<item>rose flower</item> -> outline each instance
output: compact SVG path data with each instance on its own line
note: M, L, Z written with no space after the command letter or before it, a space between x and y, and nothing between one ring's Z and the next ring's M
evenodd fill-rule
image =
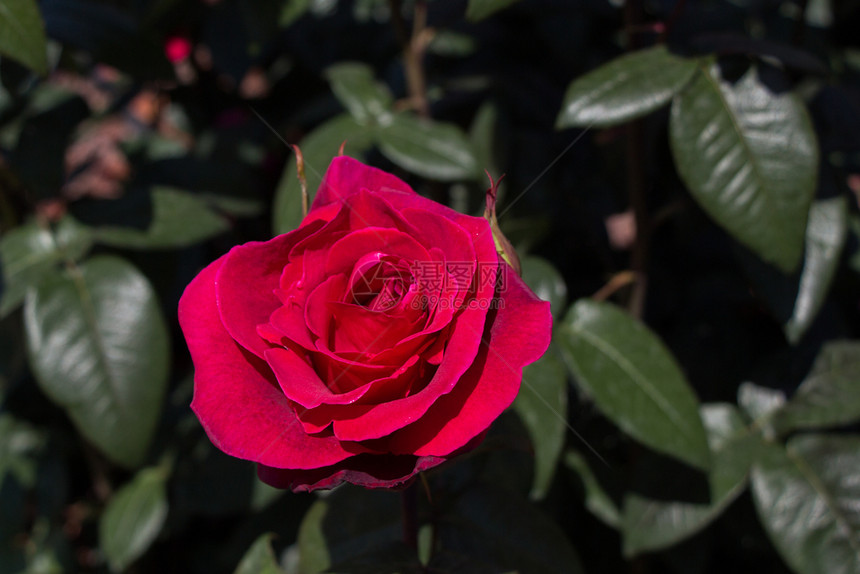
M332 161L310 210L298 229L273 239L239 245L204 269L188 286L179 303L179 318L195 367L193 409L213 443L229 455L257 462L260 479L274 486L302 491L333 487L344 481L372 488L400 488L421 472L477 446L491 423L512 403L519 389L524 366L538 359L547 349L552 331L549 304L538 299L497 253L488 220L459 213L419 195L398 178L345 156Z

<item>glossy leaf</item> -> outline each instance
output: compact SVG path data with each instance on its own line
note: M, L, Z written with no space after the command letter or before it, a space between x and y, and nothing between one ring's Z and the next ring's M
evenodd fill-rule
M33 456L41 447L44 441L44 437L36 428L5 413L0 413L0 486L8 474L13 475L19 484L26 487L32 487L36 477L36 462Z
M467 19L471 21L478 21L487 18L496 12L505 9L519 0L469 0L466 13Z
M334 93L356 122L365 125L376 123L383 124L390 123L393 116L392 108L393 99L387 87L375 81L372 67L356 62L343 62L330 67L325 71L325 75L329 82Z
M153 290L147 279L129 263L116 257L98 256L64 274L56 274L28 293L25 303L24 318L30 365L43 392L56 403L64 408L81 433L114 461L126 467L134 467L143 461L159 417L167 376L169 343L167 330Z
M167 518L168 504L165 484L168 477L166 469L158 467L142 469L132 481L117 492L110 501L99 523L99 542L112 572L120 572L145 553L158 536Z
M20 62L41 74L47 73L47 46L44 26L36 0L4 0L0 5L0 53Z
M106 226L92 227L93 235L96 241L113 246L134 249L160 249L186 247L203 241L226 231L231 226L227 219L213 210L204 200L192 193L167 187L156 187L151 190L151 199L153 207L152 221L147 229L142 230L132 227Z
M359 158L372 146L372 129L361 125L348 115L343 114L335 117L315 129L299 143L304 159L309 197L312 201L331 159L338 154L339 147L344 144L344 154ZM292 158L283 173L276 192L273 210L273 226L275 233L285 233L298 227L302 219L301 187L297 175L296 160Z
M743 382L738 389L738 405L750 421L769 432L772 431L772 418L785 405L786 399L785 395L782 391L759 386L749 382Z
M820 352L811 371L784 407L777 414L774 424L783 431L806 428L818 428L850 424L860 420L860 343L853 341L837 341L826 344Z
M705 433L698 411L698 401L671 353L647 327L613 305L582 299L573 305L560 327L557 339L576 381L593 400L599 409L626 433L657 451L673 456L696 467L706 469L709 464L709 451Z
M272 534L264 534L255 541L245 554L233 574L284 574L279 566L271 546Z
M752 493L759 517L775 546L787 564L799 574L852 574L860 571L860 483L857 479L857 470L860 466L860 436L799 435L789 440L785 448L772 445L754 466L752 474Z
M545 496L555 474L555 470L563 448L567 425L567 378L564 365L557 356L554 349L550 348L540 360L525 367L520 391L513 405L514 410L518 414L528 430L534 450L535 458L535 472L530 496L534 499L541 499Z
M754 68L733 85L721 80L716 67L706 68L702 63L693 80L673 101L670 120L670 141L676 165L680 174L696 201L737 240L746 245L765 260L788 272L797 268L802 256L807 216L816 185L818 161L818 147L809 117L801 101L792 93L777 94L761 83Z
M585 499L585 506L590 512L607 525L617 529L621 521L620 514L616 504L603 488L583 456L578 451L568 450L564 458L565 465L576 472L583 484Z
M88 231L69 217L62 219L54 230L44 228L34 223L28 223L12 230L0 238L0 317L5 316L22 302L28 288L35 287L65 259L76 259L84 254L91 246L92 240Z
M390 160L404 169L426 178L439 181L467 180L477 177L479 171L474 151L471 144L461 129L454 125L422 119L412 114L402 113L394 116L391 124L380 129L377 134L377 143L382 153Z
M305 14L311 6L311 0L285 0L280 12L278 24L282 27L288 27Z
M671 546L702 530L723 512L745 488L749 469L758 450L760 439L748 430L737 408L728 404L712 404L701 407L701 415L707 431L712 455L712 464L709 476L711 499L709 503L696 503L681 501L666 501L650 499L635 493L627 494L624 503L622 525L625 555L630 556Z
M560 316L565 308L567 299L567 287L564 279L556 268L548 261L542 258L534 256L528 256L521 259L523 279L536 295L542 299L550 302L554 317Z
M573 81L568 88L556 124L556 128L581 127L609 127L646 115L668 104L674 95L690 82L697 69L697 61L672 55L664 46L657 46L621 56Z
M815 202L810 209L806 232L806 246L803 266L799 281L798 292L792 315L784 327L787 338L793 344L797 343L817 315L828 293L831 282L839 265L840 258L847 236L847 202L843 196L831 199Z

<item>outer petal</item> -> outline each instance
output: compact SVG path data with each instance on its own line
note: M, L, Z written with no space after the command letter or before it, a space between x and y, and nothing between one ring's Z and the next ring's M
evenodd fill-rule
M251 242L235 247L225 256L215 279L218 307L223 324L232 337L245 348L261 358L270 345L257 332L257 325L269 322L270 314L282 304L273 291L279 287L281 275L286 264L291 245L317 230L321 225L307 226L265 242Z
M213 443L227 454L277 467L314 468L332 465L367 449L353 445L345 445L333 437L320 438L307 436L266 364L236 343L227 332L221 322L215 300L215 279L225 262L225 255L208 266L187 287L179 303L179 318L196 370L192 407Z
M374 192L388 190L395 190L407 193L414 194L413 190L402 180L388 173L360 162L347 156L340 156L333 159L325 175L312 204L311 212L328 204L357 193L362 187Z
M523 367L541 357L549 346L552 328L552 319L549 304L537 298L507 264L503 264L505 290L500 295L502 305L495 314L488 317L488 327L483 334L475 332L474 337L482 337L481 351L470 370L464 374L452 392L440 398L418 422L392 435L387 445L394 453L407 452L421 456L446 456L485 430L514 400L520 387Z
M257 465L258 477L264 482L277 488L289 489L298 492L333 488L344 482L350 483L368 488L402 488L408 485L418 473L438 465L447 459L436 457L418 457L406 455L366 455L357 456L330 467L308 470L293 470L273 468L263 465Z

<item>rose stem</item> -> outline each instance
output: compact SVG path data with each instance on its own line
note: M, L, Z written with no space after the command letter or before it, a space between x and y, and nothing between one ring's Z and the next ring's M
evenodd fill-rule
M417 550L418 545L417 541L418 535L418 519L417 512L418 508L417 485L413 482L411 485L401 492L401 503L403 522L403 540L409 547Z
M406 27L402 13L402 0L389 0L392 21L398 41L402 47L405 72L410 101L421 117L429 117L429 107L426 95L426 84L423 63L423 58L430 36L426 27L427 19L427 4L422 0L417 0L413 7L413 25L411 37L407 36Z
M635 120L627 124L626 150L627 170L627 188L630 205L634 213L636 229L636 236L631 255L631 266L636 278L627 308L634 317L641 318L643 313L647 284L647 272L650 225L644 181L645 174L643 152L643 124L641 120ZM627 51L635 51L639 46L636 30L641 21L641 8L639 0L627 0L624 9L624 18L628 44Z

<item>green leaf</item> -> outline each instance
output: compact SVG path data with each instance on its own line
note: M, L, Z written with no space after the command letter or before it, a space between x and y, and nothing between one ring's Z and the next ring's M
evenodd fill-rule
M521 259L522 271L522 276L525 282L539 298L550 302L554 317L560 316L566 305L567 295L567 286L559 271L548 261L542 258L534 256L528 256Z
M751 422L763 429L768 436L773 435L773 418L780 409L785 405L786 399L785 395L782 391L759 386L749 382L743 382L738 389L738 405Z
M466 18L471 21L478 21L487 18L496 12L506 8L520 0L469 0L466 13Z
M255 541L245 554L233 574L284 574L280 568L271 546L272 534L263 534Z
M567 466L576 472L583 484L585 495L585 505L588 510L605 524L614 528L618 528L620 521L620 514L615 503L602 487L583 456L578 451L568 450L565 455L564 461Z
M480 168L489 171L494 177L499 177L499 169L497 159L497 153L500 137L498 125L498 107L490 102L486 102L480 106L476 112L469 130L469 138L475 154L477 164ZM497 201L501 201L503 194L504 181L502 181L498 190Z
M355 120L362 125L377 124L385 125L391 122L393 115L392 109L393 99L387 87L375 80L373 70L370 66L356 62L342 62L327 68L325 74L335 95Z
M696 503L681 501L669 502L651 499L632 492L625 497L621 527L624 538L624 554L629 557L644 552L662 549L673 545L702 530L723 512L745 488L749 469L760 443L760 439L748 430L740 413L732 404L711 404L702 406L701 415L708 434L708 439L712 454L712 464L709 476L711 499L709 503Z
M545 496L554 477L557 464L563 448L567 425L567 379L564 366L551 347L541 359L524 368L521 389L513 405L514 410L518 414L528 430L534 450L535 458L535 472L530 497L539 501Z
M311 4L311 0L285 0L281 9L278 22L279 26L284 28L291 25L308 11Z
M705 68L701 63L694 79L673 101L670 120L670 141L676 165L683 180L698 203L737 240L746 245L765 260L790 273L797 267L802 256L807 216L816 186L818 159L818 147L810 119L801 101L793 93L775 94L760 82L755 67L733 85L720 80L716 67Z
M126 485L115 494L107 506L99 524L99 543L112 572L120 572L145 553L158 536L165 522L168 511L168 503L165 485L169 474L165 468L159 467L141 469L130 483Z
M0 5L0 53L13 59L29 67L40 74L46 74L48 66L47 57L47 45L43 23L36 0L4 0Z
M819 353L813 368L788 402L776 415L774 425L782 431L801 429L818 428L850 424L860 420L860 342L852 341L837 341L826 344Z
M566 361L579 385L592 397L599 409L626 433L657 451L673 456L696 467L706 469L709 465L709 451L705 433L698 411L698 401L671 353L647 327L611 304L581 299L573 305L560 327L558 339Z
M4 317L22 302L28 288L35 287L63 261L67 259L77 259L89 250L93 240L87 230L69 217L65 217L53 231L33 223L29 223L16 228L4 235L0 241L0 317Z
M473 179L478 175L478 167L474 151L471 144L461 129L455 125L422 119L412 114L402 113L394 116L391 124L380 128L377 134L377 143L382 153L390 160L404 169L426 178L439 181L451 181Z
M372 146L372 129L356 122L351 116L344 114L331 119L318 127L304 138L299 144L304 158L309 199L312 200L333 157L337 154L341 144L345 143L344 154L359 157ZM301 200L301 187L297 177L296 161L293 157L281 177L276 193L273 211L273 226L275 233L286 233L298 227L302 219Z
M666 105L691 80L697 69L697 61L672 55L664 46L656 46L621 56L573 81L568 88L556 124L556 128L581 127L609 127L646 115Z
M20 421L5 413L0 413L0 484L1 486L7 474L14 476L18 483L29 488L33 486L36 478L36 462L32 455L42 447L44 440L42 434L25 422Z
M433 36L427 48L427 52L436 55L446 57L466 57L471 55L477 50L477 42L471 35L456 32L449 29L439 29Z
M96 241L113 246L134 249L167 249L184 247L198 243L224 232L230 227L229 221L224 217L213 210L203 199L192 193L168 187L155 187L150 191L153 208L152 221L147 229L142 230L131 227L111 226L100 226L91 228Z
M158 421L168 374L168 332L154 292L147 279L129 263L117 257L98 256L64 274L54 275L29 292L25 301L24 318L30 365L43 392L58 405L64 407L79 431L117 463L127 467L135 467L143 460Z
M810 209L806 232L806 248L803 266L799 281L798 292L792 315L784 327L787 338L793 344L797 343L817 315L826 297L833 278L838 267L843 247L847 238L848 216L847 203L843 196L831 199L815 202Z
M801 574L854 574L860 571L860 483L857 479L857 470L860 466L860 436L801 435L790 439L785 448L772 445L752 468L752 493L759 517L771 539L785 561L792 569Z
M541 512L533 503L512 494L506 489L486 486L470 490L458 498L451 508L441 517L438 536L441 548L451 554L466 557L471 561L481 564L484 568L466 566L457 571L464 572L533 572L545 574L557 573L574 574L582 572L579 560L566 535L555 522ZM445 568L438 568L432 559L427 569L431 571L452 571Z
M768 306L776 319L782 323L784 332L790 343L797 344L814 320L826 298L840 261L843 248L846 242L848 225L847 203L843 197L814 201L810 210L806 231L805 254L802 269L788 276L746 250L738 250L739 260L754 286L756 293Z
M299 552L299 572L314 573L328 571L333 565L346 562L388 546L402 538L400 498L398 493L346 486L339 489L314 503L307 512L300 526L297 541Z

